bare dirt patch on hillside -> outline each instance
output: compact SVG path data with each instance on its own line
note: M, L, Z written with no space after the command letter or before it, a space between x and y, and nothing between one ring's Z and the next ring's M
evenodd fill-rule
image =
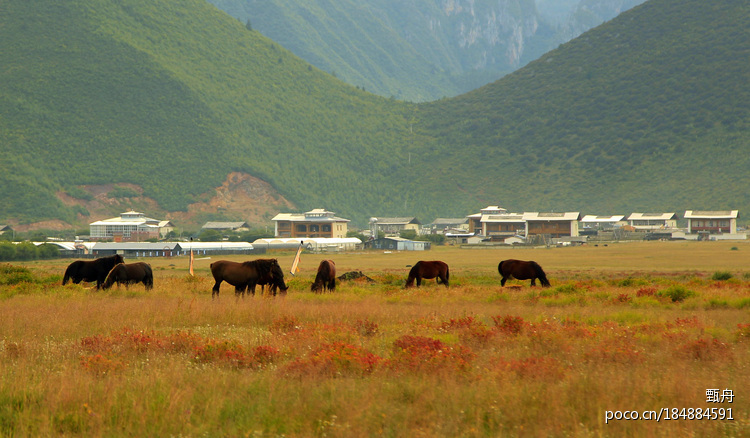
M234 172L229 174L222 185L197 198L205 200L188 205L187 211L170 212L164 209L153 199L143 195L144 191L140 186L129 183L116 183L100 185L86 185L78 187L91 195L91 199L77 199L61 191L56 195L67 206L79 205L88 211L89 215L78 214L74 225L58 220L47 221L21 225L12 225L18 232L39 229L50 229L59 230L86 226L92 222L117 216L124 211L133 210L143 212L147 217L170 220L179 228L198 229L207 218L245 221L252 225L268 225L271 218L279 212L292 210L296 207L266 182L246 173ZM139 196L117 198L108 196L117 188L129 190Z

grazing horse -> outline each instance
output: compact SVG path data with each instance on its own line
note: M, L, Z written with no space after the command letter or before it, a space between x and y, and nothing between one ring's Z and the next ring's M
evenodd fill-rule
M124 283L126 287L131 284L143 283L147 291L153 288L153 275L151 267L148 263L140 262L130 264L120 263L114 266L107 276L102 286L103 289L109 289L115 282L118 286Z
M322 292L326 290L333 291L335 290L336 282L336 270L335 263L331 260L322 260L319 265L315 279L311 286L311 291L316 292Z
M525 261L510 259L499 262L498 271L502 277L501 286L504 286L508 278L514 278L520 280L531 280L531 286L535 286L535 280L538 278L543 287L549 287L550 283L540 265L534 261Z
M87 261L79 260L72 262L66 269L62 283L64 286L69 280L78 285L81 281L90 282L97 281L96 288L100 289L108 274L116 264L123 263L124 259L121 255L117 254L112 256L98 258L94 260Z
M422 279L429 279L436 278L436 282L440 285L441 281L447 288L449 285L449 268L447 264L441 261L418 261L411 269L408 276L405 287L412 287L415 279L417 287L421 286Z
M277 259L259 259L240 263L222 260L211 263L210 268L215 281L212 291L212 298L219 295L220 285L224 280L231 285L235 286L235 294L244 296L245 290L249 287L252 295L254 296L256 285L270 284L272 292L276 295L275 288L278 287L282 292L286 292L288 288L284 282L283 271L278 263Z

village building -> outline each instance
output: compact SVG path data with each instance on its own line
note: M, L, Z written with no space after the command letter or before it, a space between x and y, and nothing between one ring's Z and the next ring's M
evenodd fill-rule
M570 237L574 237L579 236L579 230L578 226L581 216L579 212L524 212L523 219L526 223L526 231L525 236L540 235L548 235L553 238Z
M261 254L265 252L265 248L256 248L248 242L126 242L96 242L91 247L89 253L97 257L119 254L126 258L137 257L167 257L187 255L192 251L194 255L245 254Z
M415 217L397 217L389 218L377 217L377 222L378 230L383 232L386 235L393 235L398 236L403 231L411 230L419 234L422 223Z
M11 232L11 234L13 230L12 229L9 225L0 225L0 235L7 233L5 232Z
M468 215L467 218L469 227L468 228L469 232L475 234L481 234L486 235L483 231L483 219L491 215L495 215L508 214L507 210L501 207L497 206L488 206L488 207L481 209L479 213Z
M636 231L653 231L658 230L673 229L677 228L677 222L678 216L672 212L670 213L632 213L627 219L630 226Z
M714 211L708 211L686 210L684 217L688 222L687 229L687 233L723 234L737 234L737 220L739 217L738 210Z
M225 222L209 221L204 224L201 228L203 230L229 231L238 232L244 232L250 230L250 226L245 222Z
M362 241L354 237L345 237L343 238L261 238L254 240L253 245L257 248L263 248L268 250L277 249L296 249L301 246L306 250L316 252L336 252L357 250L362 248Z
M174 230L174 226L170 222L146 217L144 213L138 212L132 210L127 212L121 213L119 217L102 220L90 223L90 240L112 240L118 242L122 242L133 241L137 242L152 239L164 238L169 232Z
M467 216L463 218L436 218L432 223L428 224L423 228L430 234L464 234L469 233L469 220Z
M424 241L415 241L398 237L383 237L385 238L380 238L369 241L366 245L369 249L397 251L416 251L431 250L431 243Z
M579 236L579 223L581 216L579 212L546 213L542 212L508 213L506 209L496 206L488 206L476 214L467 216L470 233L490 238L494 241L504 241L513 236L528 237L534 235L544 235L555 238L574 236Z
M346 237L349 220L341 218L335 216L335 213L327 211L324 209L316 209L303 213L279 213L272 220L275 224L275 237L288 238L342 238Z

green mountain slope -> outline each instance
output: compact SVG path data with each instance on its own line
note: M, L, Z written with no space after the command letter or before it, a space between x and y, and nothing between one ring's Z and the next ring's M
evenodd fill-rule
M0 4L0 164L0 224L10 220L35 221L57 217L72 222L80 209L63 205L55 195L61 191L80 197L79 184L135 183L167 210L179 210L221 184L230 172L239 171L264 179L302 210L324 207L363 226L369 216L417 216L424 222L438 216L461 216L493 203L514 210L574 210L598 214L694 209L750 209L747 187L750 99L749 7L738 1L652 0L587 33L499 81L459 97L418 105L381 98L345 84L308 64L202 0L166 3L137 0L12 1Z
M349 83L383 96L417 102L429 101L466 92L493 81L537 58L546 52L644 0L484 0L437 2L414 0L375 0L364 2L356 0L207 0L244 23L249 20L253 27L307 61Z
M2 166L12 171L2 176L0 197L8 202L4 218L71 217L74 211L53 200L53 191L80 184L135 182L167 209L183 209L196 196L220 184L230 171L243 171L265 179L298 205L325 205L331 209L348 207L350 214L365 214L371 204L399 203L400 144L406 128L404 112L408 107L362 92L306 64L257 32L252 32L202 0L169 4L142 0L110 1L29 2L5 1L0 19L0 60L0 141L5 151Z
M472 186L488 200L496 200L509 208L573 210L604 214L637 211L678 211L688 209L750 208L748 190L750 162L750 33L750 7L743 2L723 1L719 2L651 0L565 45L502 80L462 96L422 106L420 130L428 146L443 153L442 169L450 170L457 185ZM424 175L418 185L429 184L433 177ZM457 160L468 160L472 165L458 166Z

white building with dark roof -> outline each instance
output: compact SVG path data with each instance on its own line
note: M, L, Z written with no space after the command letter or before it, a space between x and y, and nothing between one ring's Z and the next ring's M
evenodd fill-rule
M737 234L737 220L739 216L738 210L710 211L686 210L684 218L688 220L688 233L728 234Z
M127 212L121 213L119 217L102 220L90 223L90 240L138 241L144 241L148 239L164 237L168 232L174 229L171 222L159 220L147 217L142 213L131 210Z
M345 238L350 220L342 218L336 217L335 214L324 209L316 209L303 213L279 213L272 220L275 224L275 237L290 238Z
M671 212L669 213L632 213L627 219L630 225L637 231L649 231L669 229L673 229L677 228L677 217L676 213Z

